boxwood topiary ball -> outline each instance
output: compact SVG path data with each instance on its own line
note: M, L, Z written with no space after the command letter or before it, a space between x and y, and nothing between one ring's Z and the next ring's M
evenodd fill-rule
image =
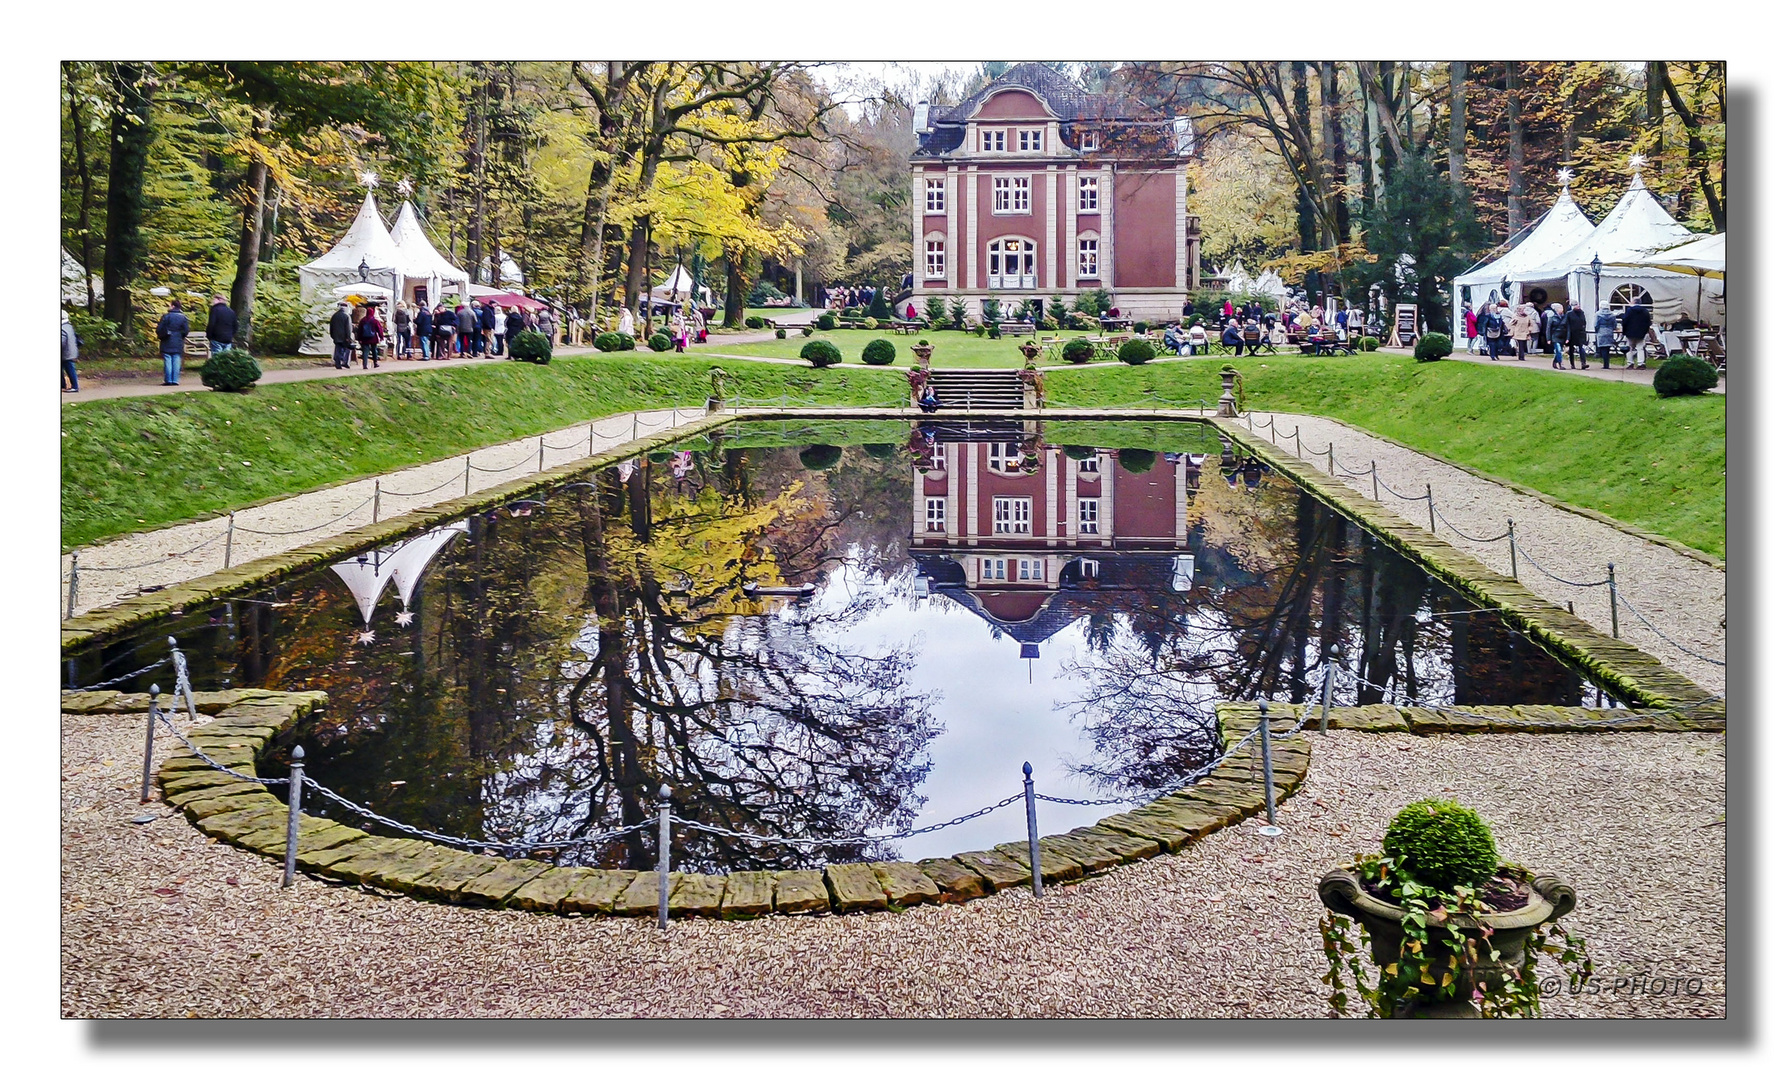
M1413 351L1414 359L1422 362L1437 361L1450 355L1454 349L1451 336L1441 333L1431 332L1421 336L1417 342Z
M806 360L816 368L828 367L842 362L842 356L835 344L823 339L815 339L806 343L800 350L800 358Z
M1681 396L1703 393L1717 386L1718 378L1716 369L1707 361L1687 354L1674 354L1665 359L1658 368L1653 380L1653 388L1660 397Z
M246 350L232 347L220 351L207 359L199 373L202 384L214 390L232 392L244 391L253 386L263 374L256 360Z
M891 364L896 357L896 350L892 341L885 338L877 338L868 342L862 349L861 356L863 363L877 366Z
M815 444L802 449L797 456L804 466L813 470L823 470L832 468L838 464L842 456L842 449L837 446L825 444Z
M1154 468L1157 458L1155 451L1137 448L1125 448L1118 451L1118 462L1126 471L1137 474L1147 473Z
M1118 351L1118 359L1127 364L1134 365L1145 364L1156 356L1152 342L1142 338L1134 338L1124 343Z
M1449 800L1421 800L1407 806L1396 815L1383 838L1384 855L1402 859L1403 868L1417 879L1437 889L1450 890L1459 885L1481 886L1501 864L1490 830L1476 811Z
M1083 337L1076 337L1063 345L1061 356L1068 362L1074 364L1082 364L1092 360L1096 352L1095 346L1087 339Z

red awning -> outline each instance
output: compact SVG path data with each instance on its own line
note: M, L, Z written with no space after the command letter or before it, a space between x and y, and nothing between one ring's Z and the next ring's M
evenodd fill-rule
M529 311L536 311L543 310L547 305L524 295L512 292L505 292L476 297L476 299L488 304L495 304L505 308L517 307Z

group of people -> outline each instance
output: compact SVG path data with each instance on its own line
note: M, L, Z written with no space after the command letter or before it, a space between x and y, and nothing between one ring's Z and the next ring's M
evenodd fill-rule
M1465 314L1465 328L1472 352L1478 351L1478 342L1492 361L1508 354L1517 361L1525 361L1528 352L1550 352L1554 369L1587 369L1590 326L1580 302L1555 302L1546 307L1532 299L1512 307L1504 300L1491 300ZM1625 339L1625 369L1645 369L1645 344L1652 327L1652 315L1644 304L1631 304L1617 318L1604 303L1596 314L1593 327L1595 356L1606 370L1611 367L1611 355L1620 337Z
M873 303L876 292L875 288L868 286L838 286L825 290L827 307L840 310L847 307L865 307Z
M330 335L334 348L334 366L339 369L349 368L358 345L363 369L378 367L387 340L392 358L424 360L504 355L505 344L525 331L536 331L556 342L558 327L556 316L548 307L536 313L475 300L449 308L443 301L432 306L398 303L388 325L379 315L377 303L351 307L344 299L330 320Z
M186 341L193 330L179 300L171 300L167 310L157 323L156 332L164 369L163 386L175 386L179 384ZM212 303L207 313L205 331L209 352L213 355L233 346L239 326L236 314L220 293L212 295ZM79 389L77 384L64 388L72 393ZM72 379L69 368L65 367L65 377Z

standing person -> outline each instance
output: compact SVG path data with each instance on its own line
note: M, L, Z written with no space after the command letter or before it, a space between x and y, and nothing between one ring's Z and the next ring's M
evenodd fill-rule
M419 345L422 360L426 361L430 358L433 342L434 327L432 312L426 304L419 305L413 320L413 343Z
M191 329L189 321L184 313L178 300L170 301L169 309L158 322L156 329L160 350L164 365L164 386L179 385L182 357L186 339Z
M1234 315L1234 307L1232 299L1225 297L1222 307L1222 316L1225 321L1232 319Z
M1504 315L1505 305L1499 305L1493 308L1486 302L1483 312L1480 316L1477 324L1486 344L1487 354L1492 361L1499 361L1506 328Z
M504 318L503 333L512 349L516 337L526 329L525 318L518 307L510 310Z
M214 294L207 316L205 331L210 351L212 355L231 347L238 329L237 317L232 308L228 306L222 294Z
M1579 302L1572 300L1566 318L1567 345L1572 369L1578 366L1585 370L1588 368L1585 349L1587 344L1587 317Z
M1629 343L1625 368L1645 369L1644 345L1652 324L1652 316L1648 309L1641 304L1634 303L1626 307L1621 318L1621 331Z
M357 328L357 337L361 347L362 370L379 367L379 345L385 334L385 329L377 317L377 308L369 305Z
M629 338L636 338L635 322L631 311L623 309L619 317L617 332Z
M1596 355L1600 359L1604 370L1610 369L1610 355L1619 327L1618 321L1613 315L1609 307L1604 303L1597 312L1594 330Z
M480 355L488 355L497 324L497 306L487 301L478 307L477 315L478 343L477 347Z
M477 330L477 314L463 303L456 307L454 315L458 338L457 347L458 355L462 357L473 355L472 351Z
M62 393L78 393L78 377L75 365L79 355L80 339L73 326L67 311L63 310L61 314L61 361Z
M1509 325L1509 335L1515 346L1515 358L1517 362L1525 362L1529 342L1534 336L1537 329L1537 316L1529 304L1522 303L1515 309Z
M353 336L353 323L346 300L339 302L337 311L332 315L330 322L330 335L333 345L333 366L337 369L344 369L349 366L351 355Z
M1565 345L1568 339L1568 331L1562 303L1552 303L1544 318L1545 339L1550 345L1552 352L1552 365L1554 369L1564 370Z
M400 352L405 360L411 357L412 336L412 316L406 303L397 303L393 315L392 324L395 334L394 359Z
M1467 353L1477 354L1476 344L1478 335L1478 316L1476 310L1467 307L1464 317L1464 322L1467 340Z
M538 314L538 324L540 332L547 338L550 347L556 347L559 327L557 317L550 308L544 308Z
M490 323L489 336L493 345L491 356L502 356L505 339L512 343L515 333L508 330L508 319L519 312L519 308L511 310L505 317L505 309L495 304L486 304Z

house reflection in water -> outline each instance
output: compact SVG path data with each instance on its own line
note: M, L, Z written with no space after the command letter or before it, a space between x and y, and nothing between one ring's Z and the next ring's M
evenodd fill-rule
M1109 450L1048 445L1014 430L1010 439L976 441L939 434L914 465L911 552L920 570L920 587L962 604L1020 645L1020 657L1037 658L1040 644L1084 615L1133 603L1129 593L1189 592L1194 574L1192 543L1187 527L1187 506L1198 485L1203 455Z

